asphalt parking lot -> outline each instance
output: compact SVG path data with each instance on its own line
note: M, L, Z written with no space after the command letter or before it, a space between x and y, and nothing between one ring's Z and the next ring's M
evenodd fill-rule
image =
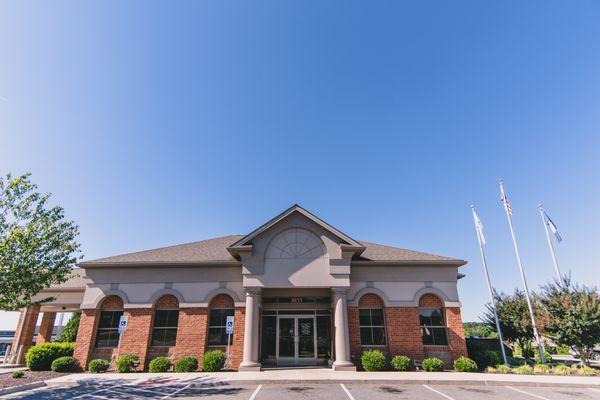
M389 400L393 399L422 400L472 400L476 399L545 400L573 400L600 399L600 389L586 388L544 387L476 386L454 385L434 385L412 384L406 385L384 384L354 383L341 384L335 383L312 384L308 383L294 384L231 384L216 381L212 382L205 379L197 379L184 382L161 379L151 379L143 382L131 383L120 381L112 382L108 381L92 382L70 387L47 387L3 396L8 399L37 400L64 400L69 399L92 400L121 399L129 400L148 399L194 399L217 400L352 400Z

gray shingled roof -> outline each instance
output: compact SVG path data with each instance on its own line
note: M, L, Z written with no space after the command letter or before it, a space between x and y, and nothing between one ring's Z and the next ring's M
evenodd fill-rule
M94 265L126 264L183 263L235 262L236 261L227 250L227 247L244 237L243 235L231 235L223 237L166 247L126 254L83 262L79 265L83 267ZM448 262L465 263L461 260L394 247L365 242L360 242L367 248L360 257L356 257L356 261L408 262L412 261L419 262Z

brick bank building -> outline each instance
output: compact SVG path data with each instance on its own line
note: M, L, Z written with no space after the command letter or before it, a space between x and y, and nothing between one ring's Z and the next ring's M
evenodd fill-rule
M228 337L224 323L229 315L234 317L235 325L230 348L230 367L240 370L258 370L263 367L322 365L338 370L354 370L364 349L378 349L390 356L401 354L419 360L429 357L439 357L449 366L454 359L466 353L457 287L458 268L467 262L461 260L355 240L301 207L296 204L245 236L230 236L82 262L70 281L43 291L42 297L55 296L55 301L22 311L11 355L16 363L30 345L38 315L42 314L37 343L48 341L57 312L82 310L74 356L83 368L94 358L114 359L119 354L136 354L145 368L153 357L166 355L175 360L190 355L201 359L206 350L226 349ZM128 325L119 342L117 326L121 315L128 317Z

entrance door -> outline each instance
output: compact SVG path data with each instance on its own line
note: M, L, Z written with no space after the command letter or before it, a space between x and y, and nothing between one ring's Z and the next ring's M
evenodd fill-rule
M277 341L277 365L312 365L316 363L316 345L315 343L316 337L315 333L316 329L315 317L299 316L283 316L278 318Z

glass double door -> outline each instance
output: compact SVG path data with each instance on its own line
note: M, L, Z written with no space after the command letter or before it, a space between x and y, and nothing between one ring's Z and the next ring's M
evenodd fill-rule
M277 322L277 365L314 365L317 359L316 348L316 321L314 316L279 316Z

